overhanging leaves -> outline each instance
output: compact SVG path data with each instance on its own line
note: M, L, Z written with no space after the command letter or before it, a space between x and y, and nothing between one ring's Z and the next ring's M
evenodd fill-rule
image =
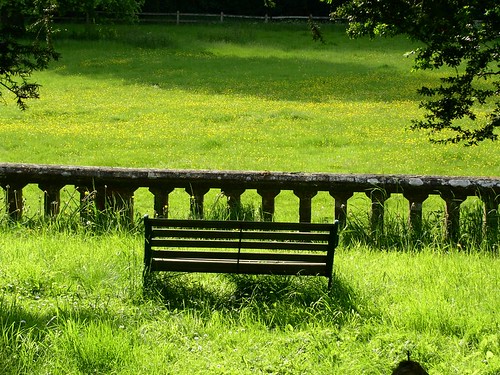
M326 0L334 5L335 11L334 16L347 19L349 23L348 33L352 36L370 35L370 37L403 34L423 43L423 47L415 51L415 68L420 69L439 69L444 67L453 68L455 73L441 79L441 85L434 87L422 87L418 92L429 99L422 101L421 106L425 111L424 120L413 120L412 129L423 129L429 131L432 142L445 143L462 143L466 145L476 145L485 140L497 140L500 126L499 116L500 70L500 6L497 0L439 0L435 1L389 0Z

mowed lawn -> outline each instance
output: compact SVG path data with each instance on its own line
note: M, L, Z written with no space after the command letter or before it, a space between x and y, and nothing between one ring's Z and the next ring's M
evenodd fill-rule
M239 24L172 25L150 26L108 26L85 32L84 28L61 26L55 44L62 57L45 72L36 74L34 80L43 84L40 100L30 102L30 109L21 113L8 98L0 113L0 161L14 162L135 167L327 172L336 173L385 173L500 176L500 155L498 143L487 142L479 147L446 146L430 144L426 133L410 131L411 119L421 117L416 90L423 84L437 84L438 72L412 72L412 58L404 55L417 46L404 38L349 40L340 26L322 25L326 44L314 43L306 24L279 25Z

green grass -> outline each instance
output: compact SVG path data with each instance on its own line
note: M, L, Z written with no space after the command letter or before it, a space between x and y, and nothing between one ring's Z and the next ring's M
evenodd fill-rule
M22 229L3 230L0 239L0 326L0 372L7 374L89 374L173 374L196 373L231 374L269 373L280 374L388 374L398 361L406 357L407 350L433 374L496 374L500 369L498 298L500 266L498 257L429 250L413 253L369 251L362 247L340 248L336 256L336 276L333 289L329 292L324 278L292 277L243 277L220 275L165 275L154 280L152 289L143 294L141 277L142 243L140 236L117 233L99 236L44 230L33 231Z
M343 233L344 243L336 253L334 289L327 291L325 279L301 277L240 277L224 275L164 275L153 280L152 288L144 292L141 279L143 246L140 230L124 231L117 217L103 218L82 226L79 222L77 194L68 186L62 193L64 215L56 221L42 221L39 188L30 185L25 192L28 203L23 224L0 223L0 374L325 374L387 374L409 352L433 374L496 374L500 373L499 258L491 251L462 252L442 241L442 205L433 196L424 204L427 220L418 246L400 233L406 214L399 209L400 197L392 197L388 205L397 209L386 217L388 230L376 245L395 250L375 251L362 238L369 218L359 215ZM430 145L424 134L407 131L411 119L419 114L416 87L437 81L436 72L410 72L412 62L402 55L413 47L406 39L348 40L337 26L323 26L327 45L314 44L304 25L236 25L174 25L104 28L85 31L77 27L63 28L55 43L64 58L34 78L43 84L42 99L31 103L29 111L19 112L11 102L0 111L0 161L10 162L151 167L374 173L406 173L499 176L500 164L498 145L489 142L478 148ZM277 197L277 220L297 220L296 197L285 191ZM332 199L323 192L313 200L313 221L332 220ZM187 216L188 195L178 189L172 193L170 209L173 217ZM142 188L136 193L137 215L152 210L152 195ZM206 199L209 215L228 216L215 190ZM242 196L246 215L258 215L256 192L251 191ZM365 195L357 193L349 203L349 210L362 210L370 205ZM480 212L469 202L471 213L462 218L462 227L473 226L467 220ZM467 240L476 243L477 223Z
M342 173L397 173L443 175L500 175L500 155L497 144L489 142L475 148L429 144L426 134L408 131L411 119L419 116L417 88L424 84L437 83L438 72L416 72L411 70L412 60L403 54L416 46L403 38L349 40L339 25L322 25L327 45L314 43L305 25L206 24L202 25L108 26L87 29L83 26L62 26L55 42L63 58L35 78L43 84L41 100L32 102L29 111L21 112L11 103L0 112L0 160L7 162L173 168L300 171ZM277 220L297 220L297 198L287 191L277 197ZM332 198L319 193L314 199L313 221L332 220ZM187 194L177 190L171 197L171 214L180 217L187 215ZM152 195L140 189L136 194L137 214L152 213ZM25 190L30 216L41 210L39 188L31 187ZM242 199L250 205L258 205L259 197L248 191ZM367 207L367 200L357 196L350 201L356 212L356 205ZM215 192L206 199L209 206L214 200Z
M327 45L313 43L305 25L232 25L180 25L109 27L76 40L68 38L83 35L73 27L62 27L55 47L63 54L60 62L52 64L51 69L33 78L43 84L41 100L32 102L29 111L21 112L11 103L0 112L0 161L141 167L301 171L343 173L391 173L498 176L500 172L500 155L497 144L489 142L478 148L433 145L428 143L426 134L408 131L411 119L419 117L417 88L424 84L437 83L438 72L411 72L412 59L402 56L414 47L407 39L349 40L338 26L323 25Z

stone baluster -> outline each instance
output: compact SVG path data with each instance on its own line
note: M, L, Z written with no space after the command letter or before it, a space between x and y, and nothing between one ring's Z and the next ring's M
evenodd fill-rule
M493 193L484 193L480 195L484 203L484 207L485 211L484 216L484 226L485 234L489 242L494 244L497 243L500 229L499 226L499 219L500 211L499 213L500 196Z
M38 187L43 191L44 195L44 214L50 217L54 217L58 215L60 210L60 191L64 185L56 184L39 184Z
M421 233L422 228L423 216L423 202L428 198L428 194L421 194L413 192L411 193L403 193L403 196L408 200L409 206L409 225L412 230L415 234Z
M114 212L119 213L121 217L126 218L131 223L133 222L134 208L134 193L136 189L132 187L118 186L104 185L97 188L96 202L96 206L99 211L104 211L110 209Z
M75 186L76 190L80 193L80 217L83 222L87 222L91 219L93 212L95 200L95 194L97 193L86 186Z
M198 218L203 218L204 214L204 195L211 189L203 186L191 186L186 188L186 192L190 195L190 212L193 217Z
M232 209L238 209L241 205L241 196L245 191L245 189L231 189L223 188L222 190L222 194L224 194L227 198L228 204L231 210Z
M94 191L94 195L93 195L95 207L97 211L105 211L106 207L106 200L107 192L108 188L106 184L102 186L96 186L95 190Z
M134 217L134 195L136 188L132 187L121 187L109 189L111 190L110 198L112 203L113 210L123 213L123 216L129 219L130 223L133 223Z
M335 202L334 215L335 219L339 221L339 228L345 228L347 221L347 209L348 199L353 196L353 192L343 192L329 191L330 195L334 198Z
M168 218L169 205L168 207L169 201L169 194L175 189L172 187L150 187L149 190L154 196L154 213L155 217L161 217Z
M385 202L388 198L387 194L384 190L380 189L373 189L365 193L371 200L371 228L375 235L375 240L377 239L378 235L383 233L384 224L384 220Z
M299 198L299 222L311 222L312 216L312 199L317 193L317 191L308 190L304 190L293 190L294 194Z
M451 192L448 193L442 194L442 198L444 199L446 212L445 217L445 223L447 238L451 241L455 243L459 243L460 233L460 208L461 204L465 201L466 197L458 196Z
M276 196L280 193L280 190L274 189L257 189L257 193L262 197L262 213L264 221L272 221L275 213L275 200Z
M241 196L245 191L245 189L229 188L222 188L222 192L227 198L227 202L229 207L230 213L230 218L233 220L237 219L241 219L241 211L242 207L241 202Z
M6 203L6 207L7 213L11 220L18 221L22 218L23 210L23 189L25 186L25 184L6 184L2 186L5 191Z

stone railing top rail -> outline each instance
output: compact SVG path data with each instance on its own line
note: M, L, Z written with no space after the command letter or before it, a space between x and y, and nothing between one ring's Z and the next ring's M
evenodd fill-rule
M20 186L31 183L50 184L100 185L111 184L136 188L143 187L169 186L174 187L188 187L193 184L215 188L246 188L297 190L304 189L322 191L364 191L371 188L381 188L388 192L401 192L427 194L452 192L456 195L474 195L482 192L500 194L500 177L431 176L411 175L347 174L287 172L250 171L188 170L106 167L47 165L9 163L0 163L0 185L5 186L11 184Z

